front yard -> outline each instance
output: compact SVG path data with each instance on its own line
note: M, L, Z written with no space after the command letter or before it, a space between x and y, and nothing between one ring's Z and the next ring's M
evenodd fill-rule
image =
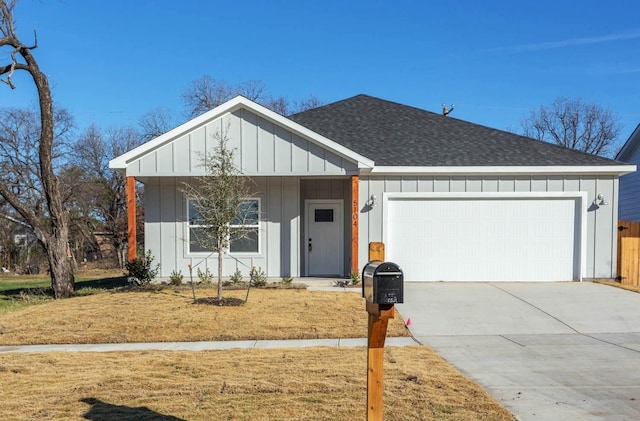
M59 352L24 354L0 353L0 383L2 387L1 419L115 419L200 420L222 419L245 420L342 420L364 419L366 412L366 349L362 347L329 348L255 349L190 352L151 351L95 353L73 353ZM280 289L252 289L247 303L239 308L194 304L190 288L107 290L90 295L20 307L0 313L0 344L85 343L367 337L367 315L361 294ZM427 346L385 348L385 420L514 420L511 415L476 384L463 376ZM389 323L389 336L408 335L399 315ZM215 295L214 289L197 289L198 298ZM244 298L246 291L225 291L225 295Z

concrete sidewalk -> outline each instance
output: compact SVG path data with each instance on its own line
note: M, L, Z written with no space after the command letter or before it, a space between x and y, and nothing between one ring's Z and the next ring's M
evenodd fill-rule
M404 319L411 318L411 332L423 343L435 349L440 355L470 378L479 383L520 420L640 420L640 294L589 282L567 283L405 283L405 303L397 306Z
M169 351L194 351L240 349L260 348L264 349L283 348L328 347L367 347L367 338L349 338L347 339L313 339L291 340L261 340L190 342L173 342L98 344L69 344L35 345L0 346L0 354L9 353L65 352L113 352L150 350ZM419 345L410 337L391 337L386 339L386 346L400 346Z

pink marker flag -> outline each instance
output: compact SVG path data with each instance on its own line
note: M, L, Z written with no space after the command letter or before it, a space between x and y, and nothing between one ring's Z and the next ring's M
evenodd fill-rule
M408 318L405 324L405 327L409 327L411 324L411 318Z

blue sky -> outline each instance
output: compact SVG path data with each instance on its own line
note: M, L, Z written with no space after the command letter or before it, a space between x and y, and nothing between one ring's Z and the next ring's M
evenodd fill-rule
M442 103L455 104L453 117L501 129L519 130L519 120L534 108L551 103L558 96L581 97L617 112L623 125L620 140L625 141L640 121L640 2L634 1L512 1L347 1L298 1L90 0L21 0L16 11L17 29L24 43L30 44L36 29L39 48L33 51L52 85L56 104L72 111L80 130L93 122L102 127L136 124L141 115L157 107L168 107L182 118L183 104L180 96L190 82L206 74L233 84L248 80L263 80L272 95L298 99L314 94L328 103L363 93L440 113ZM13 92L4 83L0 87L0 106L20 106L35 102L33 85L23 76L14 78L18 86ZM5 51L0 60L6 61L9 55Z

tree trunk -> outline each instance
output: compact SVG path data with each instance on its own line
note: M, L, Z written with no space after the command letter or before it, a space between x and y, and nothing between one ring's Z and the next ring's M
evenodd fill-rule
M29 71L38 91L41 125L39 152L41 179L49 213L50 225L47 251L55 297L59 298L71 295L74 291L74 271L70 260L67 256L69 231L68 214L62 202L58 181L53 169L53 154L54 128L53 103L47 77L40 70L35 59L28 49L21 52L29 67Z
M59 298L69 296L73 294L75 286L74 279L74 272L71 260L67 253L67 241L63 238L52 239L47 249L48 259L50 268L52 287L54 291L55 298Z
M9 72L13 73L14 68L27 71L33 79L37 90L40 115L40 132L38 149L39 153L39 169L43 192L47 204L48 216L44 217L36 214L25 205L12 193L4 189L2 195L5 199L9 196L11 205L28 223L34 230L47 251L51 274L52 284L56 298L67 296L74 292L74 281L73 268L67 254L69 228L68 213L63 204L57 178L53 168L54 119L53 108L53 102L47 77L39 68L37 61L30 51L38 46L28 47L23 45L15 34L13 19L13 11L16 1L2 3L2 19L0 27L3 36L0 40L0 46L8 45L14 48L11 65L1 67L0 74ZM21 55L25 63L17 62L16 53ZM12 88L13 84L8 82Z
M217 296L218 300L222 300L222 271L223 255L222 251L218 251L218 279L217 292Z

